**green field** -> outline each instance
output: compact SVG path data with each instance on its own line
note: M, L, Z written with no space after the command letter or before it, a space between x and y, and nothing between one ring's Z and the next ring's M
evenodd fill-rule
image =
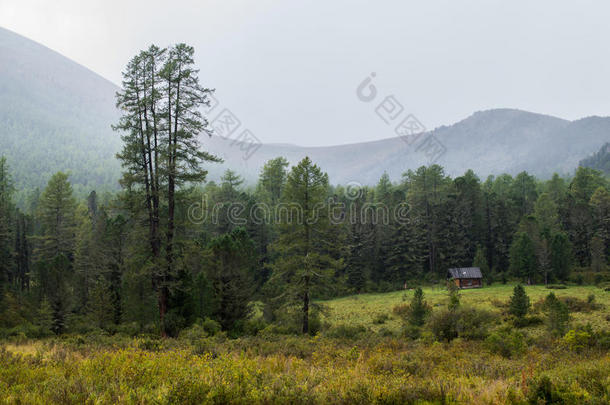
M400 328L401 322L395 315L383 324L375 324L374 319L381 314L391 314L393 307L409 301L413 294L413 290L405 290L386 293L355 295L322 302L330 309L327 318L331 324L360 324L371 328L376 331L384 327L397 332ZM604 306L605 310L586 312L576 312L571 314L574 322L579 323L585 323L589 322L596 327L606 327L610 325L607 317L610 313L610 292L594 286L570 286L565 289L549 289L544 286L524 286L532 304L542 299L552 291L558 297L575 297L585 301L589 295L593 294L596 301ZM515 284L509 284L503 285L498 284L477 289L460 290L461 303L492 311L501 312L494 302L507 302L512 293ZM447 300L447 288L439 288L428 287L423 289L426 299L434 308L444 305Z
M579 347L568 345L565 338L550 338L543 323L521 329L524 338L520 351L503 354L491 346L488 340L457 338L450 342L436 341L428 334L417 340L407 339L400 334L402 323L392 311L395 306L410 300L413 291L399 291L383 294L362 294L323 302L327 308L323 330L315 336L280 335L269 327L252 336L230 339L222 332L212 336L197 328L189 329L177 339L162 339L152 336L133 337L99 332L86 335L67 335L41 340L32 340L19 336L0 342L0 403L23 404L106 404L293 403L387 404L424 403L524 404L531 403L606 404L610 402L610 358L607 348L598 343ZM575 297L584 302L594 293L597 310L572 312L571 328L590 321L596 331L607 330L610 304L610 293L600 288L574 286L563 290L553 290L558 297ZM512 284L461 291L461 306L473 306L499 314L489 333L507 327L502 308L512 291ZM448 292L427 287L424 294L435 310L444 308ZM534 304L551 290L537 286L525 288Z

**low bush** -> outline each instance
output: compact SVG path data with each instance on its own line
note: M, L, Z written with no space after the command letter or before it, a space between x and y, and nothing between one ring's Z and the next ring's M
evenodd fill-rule
M549 377L543 374L539 379L532 382L528 399L529 404L561 404L565 403L561 395L552 383Z
M421 335L421 331L422 331L420 327L407 323L405 323L402 328L401 331L401 335L406 338L409 339L414 340L418 339Z
M158 338L149 337L145 337L143 338L138 338L136 341L136 347L141 350L150 351L159 351L162 347L162 341Z
M554 284L550 284L545 287L548 289L566 289L569 288L565 285L561 284L557 284L553 285Z
M350 325L342 324L335 326L331 327L325 334L326 336L334 338L352 339L356 339L367 333L367 329L361 325Z
M482 339L487 336L489 327L498 317L489 311L474 308L461 306L453 310L447 309L443 309L433 312L427 324L427 326L434 335L438 341L450 341L458 337L469 340Z
M585 325L578 325L574 328L569 330L562 338L562 344L570 350L578 352L588 348L597 348L606 351L610 349L610 330L602 330L594 331L590 323Z
M409 305L405 303L406 304L399 304L393 307L393 313L397 316L403 319L408 315L409 311Z
M376 324L383 324L390 319L390 316L388 314L384 313L377 313L373 319L373 323Z
M531 326L535 326L540 325L544 323L544 321L540 316L534 315L529 315L531 316L526 316L522 318L511 318L512 322L513 325L518 328L522 328Z
M519 331L509 328L505 328L491 334L486 338L485 342L489 350L493 353L499 354L507 358L515 357L524 353L526 349L526 340L524 334Z
M566 297L560 297L559 300L566 304L570 312L584 312L582 313L590 312L601 309L603 305L596 303L594 294L590 294L586 301L578 298L570 296Z
M54 334L47 328L29 323L24 323L24 324L10 328L0 328L0 338L3 339L15 338L24 339L35 339L47 337Z

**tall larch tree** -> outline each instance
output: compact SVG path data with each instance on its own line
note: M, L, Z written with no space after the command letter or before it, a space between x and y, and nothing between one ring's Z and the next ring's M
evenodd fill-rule
M310 306L312 290L331 275L332 271L337 265L329 255L324 254L328 228L328 215L325 211L328 192L328 176L306 156L297 166L293 167L288 175L283 197L287 209L281 211L279 238L271 248L279 255L272 265L272 279L279 280L287 285L282 294L282 300L287 304L300 302L301 308L301 329L304 334L310 333L309 322Z
M123 149L117 156L121 160L124 169L122 185L137 202L135 208L145 212L145 223L149 230L150 259L153 282L158 293L158 302L162 336L166 334L164 319L169 310L171 285L175 258L175 239L176 191L183 185L204 182L207 172L202 165L206 162L216 162L221 160L200 149L198 137L202 132L211 135L207 120L201 113L201 106L208 105L211 90L199 85L198 71L194 66L194 49L186 44L178 44L168 49L152 46L141 52L130 61L123 75L123 89L117 93L117 105L124 113L115 129L121 132L124 143Z

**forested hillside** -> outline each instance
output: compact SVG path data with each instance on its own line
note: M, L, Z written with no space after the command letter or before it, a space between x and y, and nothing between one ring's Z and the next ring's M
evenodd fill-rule
M610 175L610 143L607 143L602 146L600 150L592 155L580 161L580 166L594 168L592 169L598 170L606 174L606 175Z
M120 174L120 166L114 156L120 150L120 138L112 132L110 126L116 122L119 116L114 106L114 93L118 88L108 81L57 53L47 48L0 27L0 150L13 169L14 179L20 193L37 187L42 188L54 173L60 170L70 172L73 183L80 195L90 188L113 190L118 190L117 180Z

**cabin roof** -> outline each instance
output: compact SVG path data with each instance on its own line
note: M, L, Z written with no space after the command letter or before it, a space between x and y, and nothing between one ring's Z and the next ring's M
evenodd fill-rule
M448 276L455 279L464 278L482 278L482 274L480 268L476 267L467 267L463 268L451 268L448 272Z

